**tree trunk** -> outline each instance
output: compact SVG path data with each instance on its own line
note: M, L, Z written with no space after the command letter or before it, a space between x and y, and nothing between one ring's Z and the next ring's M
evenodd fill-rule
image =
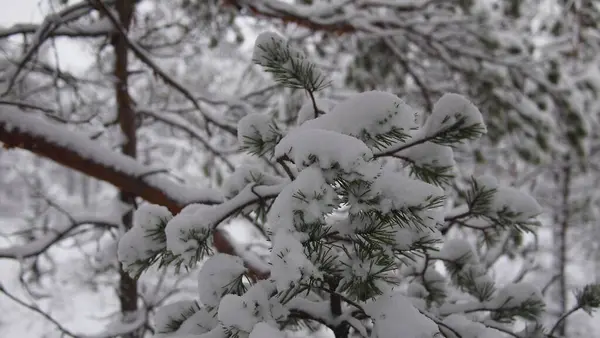
M570 212L570 201L571 171L569 164L569 157L566 156L563 171L556 175L556 180L561 188L562 206L555 215L554 243L556 249L554 258L555 270L558 276L558 284L556 294L558 305L558 313L562 314L568 312L568 289L566 268L567 266L567 250L568 252L567 239L568 225L571 217ZM565 319L557 329L558 335L562 337L566 336L567 326L567 319Z
M136 158L137 154L137 143L136 134L135 113L132 108L130 95L128 89L128 46L126 37L116 32L112 40L115 56L114 63L115 89L116 107L119 124L123 138L123 143L121 147L121 152L129 157ZM120 264L120 276L118 293L123 320L127 321L131 316L135 314L138 308L137 303L137 283L124 271ZM116 7L120 23L127 32L131 24L134 7L134 0L123 0L116 3ZM121 190L119 195L121 202L131 207L129 212L124 215L122 220L126 230L130 229L133 224L133 210L135 207L135 195L127 191ZM123 337L130 338L137 338L142 336L141 329L140 332L131 332Z

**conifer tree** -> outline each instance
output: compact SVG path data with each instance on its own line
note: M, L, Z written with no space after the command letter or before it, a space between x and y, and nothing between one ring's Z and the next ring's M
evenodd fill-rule
M553 327L541 325L545 302L536 286L522 281L499 286L489 273L490 266L507 251L518 251L523 233L535 231L541 208L535 200L519 190L499 184L493 176L473 177L461 194L464 205L450 209L446 200L454 175L453 149L483 136L487 131L479 110L463 96L450 93L440 97L423 123L418 113L393 93L366 91L336 103L320 100L317 93L328 85L327 75L300 51L275 33L261 33L256 42L253 60L283 86L305 91L310 100L298 113L296 126L288 128L268 115L256 113L245 116L238 124L239 145L251 155L267 157L287 173L287 178L253 165L240 166L224 185L225 202L215 205L190 204L175 216L164 207L144 204L134 213L135 226L123 236L119 244L119 258L126 270L136 278L152 265L191 268L201 263L197 298L162 307L155 319L157 337L240 338L285 337L288 330L313 330L321 326L330 329L336 337L418 338L433 337L558 337L555 330L566 317L580 309L590 312L600 306L600 287L589 284L577 296L577 307L563 315ZM268 264L253 258L212 253L212 236L216 228L239 214L250 218L263 232L270 249ZM479 231L484 244L445 235L455 223ZM399 161L405 165L399 171L393 163Z

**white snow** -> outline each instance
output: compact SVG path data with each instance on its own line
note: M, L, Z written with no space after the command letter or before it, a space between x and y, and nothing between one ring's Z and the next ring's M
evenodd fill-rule
M424 126L425 136L432 136L439 132L448 128L459 120L459 118L466 118L462 128L468 127L479 124L485 133L485 125L479 109L463 96L458 94L449 93L442 96L434 105L432 113L428 118Z
M149 172L153 172L154 168L144 166L132 158L113 151L111 148L97 141L92 140L85 134L70 130L63 125L51 121L40 116L24 112L12 106L3 106L0 110L0 129L4 129L8 132L22 132L43 139L48 142L67 149L91 162L127 175L131 177L142 177ZM163 192L170 199L182 205L194 202L219 203L223 198L219 190L182 185L157 175L151 175L143 178L145 183Z
M372 153L368 147L361 141L357 138L331 131L314 129L314 130L299 128L291 132L283 138L275 148L275 156L279 158L285 155L292 159L298 168L303 169L316 163L320 169L333 169L348 173L352 173L356 171L368 161L372 158Z
M492 329L488 328L484 325L480 323L474 322L466 318L465 316L456 314L452 314L444 318L443 323L449 326L455 331L460 334L462 338L500 338L505 337L499 331Z
M165 250L166 244L153 236L152 232L159 230L161 225L166 223L172 218L172 214L167 208L149 203L144 203L135 211L133 221L135 225L120 238L118 245L118 258L124 264L124 268L131 273L135 273L139 262L149 258L161 251Z
M398 152L397 155L405 157L418 166L441 167L454 167L455 163L452 148L450 147L437 144L430 142L426 142L411 147L405 150Z
M189 300L182 300L167 305L161 306L154 316L155 326L155 330L160 333L169 332L168 326L174 321L178 321L186 319L190 317L198 311L200 310L196 302Z
M287 42L284 38L277 34L269 31L259 34L255 42L255 46L253 52L252 60L256 63L264 66L268 65L269 55L268 50L278 49L282 49L287 46Z
M318 276L318 271L304 253L304 249L301 243L296 236L284 229L280 229L273 238L273 246L271 256L271 278L273 279L278 290L286 290L298 286L298 283L307 279L313 276Z
M272 140L276 138L277 134L273 128L275 126L272 118L265 114L257 113L251 113L242 118L238 123L238 141L240 145L247 145L249 139L260 139L264 141Z
M440 249L439 255L442 259L454 262L460 262L462 263L473 262L477 263L478 257L473 247L470 242L465 239L461 238L455 238L451 239L446 239L441 250Z
M259 201L257 195L266 198L278 196L286 184L271 186L258 186L253 189L253 186L248 186L233 198L217 205L213 205L191 204L187 206L178 214L169 221L165 230L167 239L167 248L172 251L175 255L180 255L183 259L189 263L194 264L188 260L193 258L196 250L200 244L196 239L207 239L214 228L229 217L234 215L237 211Z
M157 252L165 248L164 243L157 242L148 237L145 230L140 227L134 227L123 235L119 241L118 246L118 259L123 265L124 270L128 272L132 275L136 273L139 267L138 263L153 256Z
M393 94L379 91L369 91L354 95L338 104L328 113L312 120L306 121L300 128L329 130L356 137L364 142L370 147L374 146L372 138L378 135L391 132L394 128L402 131L408 135L411 131L418 128L416 112L402 100Z
M226 334L221 326L217 326L206 333L199 334L193 333L178 333L174 335L169 333L170 334L155 334L153 338L227 338L227 334Z
M246 164L236 168L234 173L225 180L222 187L224 194L226 198L231 198L237 195L246 187L250 184L263 185L276 185L285 183L285 179L268 173L256 166Z
M221 300L218 311L218 318L220 322L225 328L232 329L237 329L247 333L251 332L254 326L258 321L259 319L253 314L254 310L249 303L246 302L242 296L231 294L226 294Z
M404 228L400 228L395 231L394 244L395 248L399 250L404 251L410 250L411 247L414 242L414 235L413 237L414 232L412 229Z
M365 312L373 319L374 325L373 330L377 338L396 338L400 333L403 338L430 338L439 333L438 326L430 319L423 315L412 305L411 301L399 292L392 292L394 293L381 295L374 301L364 306Z
M199 271L198 280L198 288L200 299L203 305L213 308L217 307L223 295L229 291L228 286L235 280L240 278L246 271L243 260L239 257L221 253L217 253L206 260Z
M483 175L475 178L475 181L480 189L489 190L497 189L499 184L496 178L490 175Z
M166 223L174 216L172 214L166 207L148 203L142 203L139 207L134 213L133 220L134 226L136 226L146 230L151 230L156 229L156 227L159 222Z
M445 196L444 191L438 187L421 181L412 179L400 173L396 173L389 171L383 171L380 176L376 178L372 186L372 190L378 194L381 198L379 207L382 212L386 213L392 210L400 210L407 207L414 207L423 205L428 198L441 198Z
M206 308L202 308L197 311L190 317L182 323L180 327L177 331L178 334L194 334L198 335L206 333L218 326L218 321L214 314L209 312Z
M321 171L315 168L308 168L300 172L300 173L293 182L287 185L276 198L267 217L271 228L275 229L282 228L291 230L295 230L301 221L308 223L315 222L321 220L323 216L333 211L334 203L337 199L337 195L335 191L325 180ZM304 211L300 220L294 213L295 210ZM304 198L297 198L298 194L302 194Z
M249 338L284 338L287 336L278 329L272 326L262 322L255 325L252 331L249 336Z
M174 254L181 257L184 261L189 262L195 256L197 248L201 245L197 240L207 240L214 226L216 220L214 210L214 206L199 204L190 204L183 209L168 222L165 231L167 242L167 248Z
M301 107L298 113L296 123L298 127L307 121L315 118L315 115L313 103L311 99L307 99L305 103ZM325 99L315 99L315 102L319 111L326 114L330 112L335 106L336 102L331 100Z
M543 302L544 299L538 287L526 282L521 282L519 283L511 283L500 289L495 297L488 302L489 306L496 308L507 308L518 307L527 301L538 301Z
M515 222L524 222L538 215L542 212L542 208L534 198L527 194L522 192L515 188L509 187L499 187L495 193L492 205L493 210L498 211L505 209L516 215L509 217Z
M493 217L498 217L498 213L502 211L506 211L514 215L504 215L505 217L510 216L510 219L515 222L524 222L532 218L537 216L542 212L542 208L536 200L528 194L523 192L516 188L499 185L497 180L494 177L487 175L475 178L475 181L479 187L488 190L496 189L492 200L488 216Z
M255 284L242 296L229 294L223 297L219 306L217 317L219 321L225 328L237 330L246 335L252 332L257 323L262 323L274 326L277 325L276 320L285 320L288 312L283 309L281 304L277 301L277 297L271 297L274 293L275 289L269 281L260 281Z

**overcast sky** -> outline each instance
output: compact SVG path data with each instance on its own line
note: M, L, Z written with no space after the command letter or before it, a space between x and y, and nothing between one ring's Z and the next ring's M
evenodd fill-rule
M40 8L40 0L0 0L0 8L3 8L0 12L0 25L5 26L9 26L16 23L23 22L30 22L34 21L37 22L41 20L42 16L42 12Z

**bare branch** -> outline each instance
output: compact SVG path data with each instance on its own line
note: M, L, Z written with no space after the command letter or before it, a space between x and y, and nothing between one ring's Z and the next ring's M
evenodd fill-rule
M53 245L61 240L66 238L69 233L79 227L84 225L91 224L98 226L110 228L118 228L118 224L110 223L95 219L82 219L71 223L58 229L54 229L54 232L45 235L31 242L21 245L17 245L5 248L0 248L0 259L21 259L36 256L43 253Z
M218 121L215 117L206 114L200 106L198 102L190 91L160 68L147 54L143 49L143 48L129 38L125 30L120 23L118 19L110 9L104 4L98 0L89 0L97 3L103 13L110 19L114 26L124 38L130 49L138 59L152 69L152 71L170 86L174 88L181 93L184 97L190 101L199 112L203 112L203 117L210 123L233 135L237 135L237 130L235 126L231 126L222 121Z
M190 137L199 142L211 153L218 157L227 166L229 170L233 171L235 166L218 150L213 147L208 140L204 138L200 131L191 126L190 123L184 120L180 116L167 113L158 113L148 110L142 110L137 112L150 117L165 124L182 131L189 135Z
M79 4L72 5L57 13L53 13L46 16L41 24L37 26L32 39L33 40L31 45L20 59L16 68L12 73L9 78L8 84L6 89L0 96L3 96L10 92L23 68L25 65L37 52L41 46L46 40L54 35L58 28L70 21L78 19L92 11L93 7L86 3L77 3ZM12 35L15 31L14 27L6 32L0 32L0 37ZM116 2L113 0L101 2L104 6L106 2ZM106 27L106 25L101 26Z
M75 338L79 337L63 326L55 319L47 313L40 309L38 306L29 304L13 295L13 294L8 292L2 284L0 284L0 292L15 302L24 307L41 315L46 319L52 323L65 335Z

